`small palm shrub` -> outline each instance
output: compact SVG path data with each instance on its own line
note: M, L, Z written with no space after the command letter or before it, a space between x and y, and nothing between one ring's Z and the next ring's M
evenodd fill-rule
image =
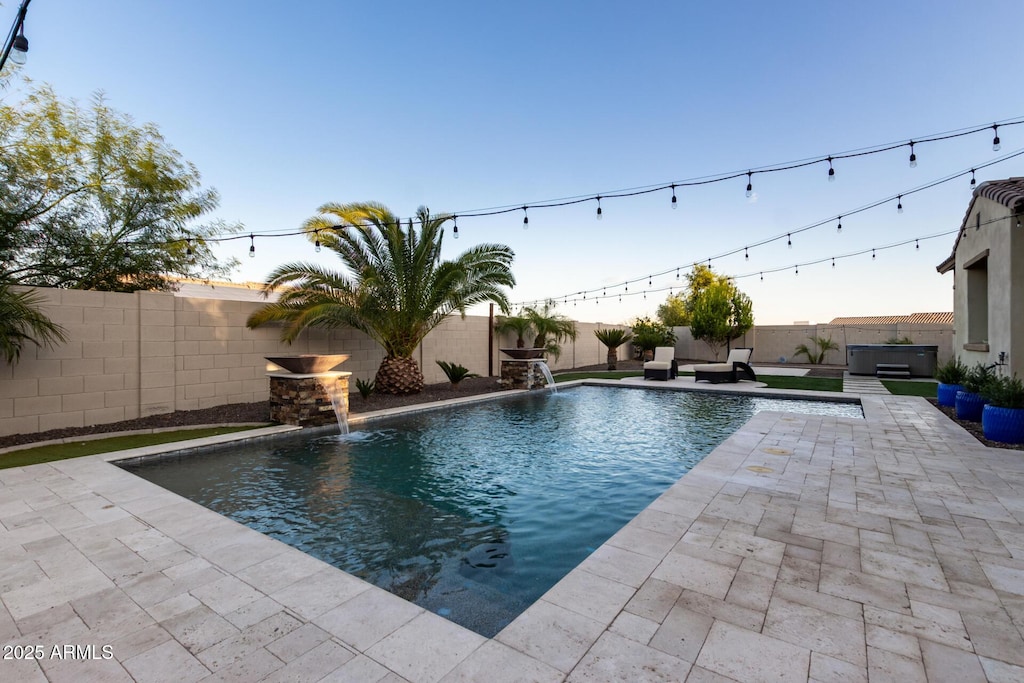
M480 377L475 373L471 373L468 369L461 365L439 360L436 362L443 371L451 383L453 387L466 378L475 377Z
M965 391L970 393L979 394L982 388L994 379L995 375L991 367L984 365L979 362L969 369L966 374L962 383Z
M1013 378L993 375L989 381L982 387L980 393L992 405L996 407L1016 409L1024 409L1024 382L1015 375Z
M967 366L957 358L952 358L944 364L938 367L935 372L935 378L939 383L954 385L962 385L968 371Z
M611 328L609 329L596 329L594 332L596 338L608 349L607 354L608 370L615 370L617 366L617 353L618 347L632 340L633 336L630 330Z
M889 339L884 343L894 345L913 345L914 343L912 339L906 336L898 338L894 337Z
M822 364L826 357L827 352L831 350L838 350L839 345L830 338L820 337L810 337L813 349L805 344L801 344L797 346L794 352L794 358L801 355L806 355L809 364Z
M369 381L358 378L355 381L356 387L363 399L367 399L374 392L375 386L374 381L370 380Z

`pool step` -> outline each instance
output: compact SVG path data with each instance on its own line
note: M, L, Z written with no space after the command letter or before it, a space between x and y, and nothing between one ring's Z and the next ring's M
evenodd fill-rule
M908 364L877 363L876 368L875 377L898 378L910 378L911 375Z

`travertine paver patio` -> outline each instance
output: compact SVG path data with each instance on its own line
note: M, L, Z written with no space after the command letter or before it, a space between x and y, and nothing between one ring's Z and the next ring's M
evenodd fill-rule
M217 680L606 681L1024 681L1024 453L984 448L920 398L866 395L864 420L771 413L760 413L493 639L486 639L93 457L0 471L0 637L6 656L14 646L42 646L42 659L0 659L0 681L177 681ZM53 647L95 645L75 657L53 658Z

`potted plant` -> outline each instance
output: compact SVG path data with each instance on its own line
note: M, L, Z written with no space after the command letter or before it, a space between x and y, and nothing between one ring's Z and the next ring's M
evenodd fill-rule
M952 358L935 370L935 377L939 383L937 389L937 399L939 405L951 407L955 406L956 393L963 389L963 384L967 371L967 366L957 358Z
M989 402L984 408L982 414L982 425L985 438L1004 443L1017 444L1024 443L1024 383L1016 375L1012 378L997 376L991 379L982 389L982 394Z
M598 329L593 332L600 342L608 348L607 355L608 370L611 371L615 370L617 366L617 351L618 347L632 340L633 336L631 331L617 328L611 328L607 329Z
M994 378L994 374L991 368L979 362L966 373L963 384L963 389L957 392L955 402L956 416L963 420L980 421L986 400L980 393L981 389Z

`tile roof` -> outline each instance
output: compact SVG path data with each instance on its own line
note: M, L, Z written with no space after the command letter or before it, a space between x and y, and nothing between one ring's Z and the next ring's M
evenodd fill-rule
M953 312L937 312L933 313L916 313L908 315L878 316L839 317L833 319L827 324L832 325L876 325L905 323L910 324L953 324L954 316Z

